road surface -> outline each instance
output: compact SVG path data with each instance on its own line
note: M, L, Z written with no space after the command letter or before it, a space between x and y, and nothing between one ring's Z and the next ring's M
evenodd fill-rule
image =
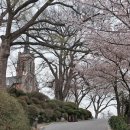
M107 120L100 119L98 120L92 120L86 121L72 122L67 122L57 123L53 123L49 125L42 129L43 130L108 130L108 125Z

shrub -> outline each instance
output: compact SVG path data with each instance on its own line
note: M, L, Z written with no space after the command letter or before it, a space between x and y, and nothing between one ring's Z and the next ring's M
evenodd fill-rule
M18 101L22 106L25 111L26 113L27 111L27 105L26 101L19 99L18 100Z
M42 109L46 109L48 105L47 104L47 103L43 101L42 100L40 104L42 108Z
M45 112L46 117L47 121L48 122L52 121L52 118L54 113L53 109L46 109Z
M61 111L55 110L53 114L52 120L53 119L55 121L59 120L61 117L62 113L60 112Z
M19 97L18 98L18 99L26 102L26 104L30 105L31 103L32 105L32 102L29 98L28 96L21 96Z
M111 126L112 130L130 130L130 129L124 119L124 118L116 116L112 116L109 120L109 125Z
M54 100L49 100L47 103L47 108L56 109L59 107L56 101Z
M66 121L68 117L68 113L62 113L62 116Z
M68 115L77 115L78 108L75 103L71 102L65 102L64 105L64 107L63 107L66 113L68 113Z
M31 99L34 104L40 104L41 102L38 98L32 97Z
M43 111L39 112L38 124L39 123L46 122L46 115L45 111Z
M30 130L30 127L29 122L21 105L14 97L12 97L5 92L0 91L0 130Z
M84 109L85 113L84 118L85 116L85 120L87 120L93 118L92 115L92 113L88 110Z
M86 118L84 117L86 113L85 112L83 108L79 108L77 114L78 119L84 120Z
M64 104L64 102L57 100L48 100L47 103L47 107L54 109L59 109L63 108Z
M7 90L10 95L17 97L26 95L22 90L14 88L10 88Z
M46 101L50 99L45 95L43 93L37 92L33 92L31 93L26 94L31 98L32 97L38 99L40 101Z
M65 107L68 107L73 109L77 109L78 107L75 103L71 102L66 102L64 103Z
M30 122L30 125L33 125L33 123L38 116L39 115L39 111L37 107L34 105L29 105L27 111Z

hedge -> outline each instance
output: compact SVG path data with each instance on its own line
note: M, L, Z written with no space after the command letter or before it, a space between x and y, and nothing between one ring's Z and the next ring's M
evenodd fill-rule
M23 109L21 105L16 99L5 92L1 91L0 92L0 130L30 130L29 120L28 119L26 115L24 110Z
M85 109L79 109L77 105L75 103L71 102L65 102L57 100L50 100L47 96L43 94L38 92L26 93L26 94L21 91L22 90L17 90L13 88L14 89L9 89L8 91L10 94L11 95L18 99L18 100L21 104L26 112L30 121L31 126L34 122L37 117L39 123L46 122L57 121L63 118L66 120L68 120L68 118L75 118L75 120L86 120L90 118L92 118L91 112Z
M112 116L109 120L109 124L112 129L113 130L130 130L130 129L125 121L123 117L116 116Z

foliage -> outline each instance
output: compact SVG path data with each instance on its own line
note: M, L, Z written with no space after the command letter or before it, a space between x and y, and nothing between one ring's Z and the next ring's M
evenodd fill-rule
M31 99L32 97L38 99L40 101L46 101L50 99L45 95L43 93L37 92L32 92L27 94Z
M130 129L125 121L123 117L116 116L112 116L109 120L109 123L112 129L113 130L130 130Z
M91 112L85 109L78 108L76 104L72 102L65 102L57 100L47 100L45 103L44 101L42 102L38 99L35 97L35 99L36 101L32 101L32 103L33 105L34 103L36 108L37 106L38 111L35 109L37 112L35 116L39 117L38 123L39 121L39 123L46 122L56 121L61 119L63 117L67 120L69 115L71 115L79 117L77 118L83 120L88 120L86 119L92 118L92 116ZM34 100L34 98L31 98L31 101L32 99ZM77 116L79 114L80 112L80 116ZM82 109L82 113L81 111Z
M47 103L47 107L51 108L52 109L57 109L59 106L59 104L57 100L49 100Z
M31 101L28 96L21 96L17 98L22 101L23 101L28 105L30 105L32 103L32 99Z
M55 109L53 116L53 120L57 121L57 119L60 119L62 114L60 111L56 110Z
M12 88L7 89L8 93L10 93L10 95L17 97L26 95L22 90L18 89L12 87Z
M91 112L85 109L81 108L78 109L78 114L77 115L79 119L84 120L91 119L92 117L92 116Z
M19 104L17 100L13 97L12 97L5 92L0 91L0 130L30 130L30 127L29 122L26 115L25 114L24 110L22 108L21 104Z
M34 105L28 105L28 109L27 110L28 116L30 120L30 121L31 126L37 117L39 113L39 112L38 108Z
M78 107L75 103L71 102L65 102L65 106L68 107L72 108L73 109L77 109Z
M90 118L92 118L92 116L91 112L87 110L82 108L78 108L78 107L75 103L71 102L65 102L57 100L48 100L46 103L46 107L43 108L45 109L49 109L51 116L49 115L50 117L48 118L46 113L47 113L49 112L45 110L44 112L46 112L39 118L41 119L44 115L44 119L47 120L53 121L60 120L62 116L63 117L67 120L67 119L69 115L75 116L79 117L77 118L81 120L86 120ZM52 109L53 111L50 110Z
M85 112L85 116L84 114L85 120L87 120L93 118L92 115L92 113L88 110L84 110Z
M62 117L68 120L68 116L72 115L70 116L78 117L78 119L82 120L91 118L91 112L88 111L84 109L78 108L78 107L75 103L71 102L65 102L58 100L49 100L49 98L45 95L41 93L37 92L28 93L26 94L22 94L22 90L21 92L20 90L21 94L16 94L20 91L19 90L11 89L12 90L8 91L12 96L16 97L23 107L27 114L30 121L30 125L32 125L36 118L38 118L38 122L40 123L44 122L48 122L60 120Z

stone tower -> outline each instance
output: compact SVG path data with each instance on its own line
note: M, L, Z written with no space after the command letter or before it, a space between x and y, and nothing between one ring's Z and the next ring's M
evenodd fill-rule
M26 92L38 91L38 86L35 75L35 70L34 55L30 53L29 46L27 45L24 46L24 50L21 54L21 51L18 55L18 59L16 73L17 83L16 87L19 89L24 90L22 91Z

